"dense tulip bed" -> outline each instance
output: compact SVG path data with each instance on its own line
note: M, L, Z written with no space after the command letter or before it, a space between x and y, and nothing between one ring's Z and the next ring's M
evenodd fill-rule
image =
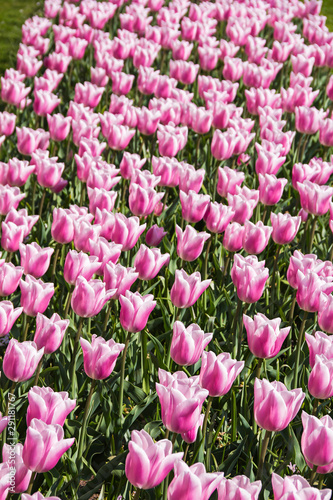
M333 171L333 75L333 37L320 14L320 0L224 0L193 2L189 0L77 1L45 0L43 17L28 19L22 27L22 41L17 56L17 68L8 69L1 80L0 167L1 258L0 263L0 448L0 499L69 499L268 500L329 500L333 484L333 421L330 416L333 391L333 188L330 182Z

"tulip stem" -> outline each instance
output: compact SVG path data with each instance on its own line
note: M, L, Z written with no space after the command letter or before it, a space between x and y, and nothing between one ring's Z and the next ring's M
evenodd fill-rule
M225 259L223 273L221 285L223 285L227 274L231 258L231 255L229 251L227 258Z
M41 370L43 363L43 357L42 357L39 363L37 368L36 373L34 380L34 384L32 385L36 386L38 385L38 381Z
M30 322L30 317L29 317L25 314L24 318L25 322L23 337L22 342L26 341L29 328Z
M88 421L89 412L90 408L91 401L95 388L96 384L96 380L93 379L91 385L90 391L87 399L84 411L82 427L81 427L79 439L78 452L77 458L81 463L79 463L79 470L82 466L82 460L81 462L84 443Z
M187 443L184 454L183 459L184 463L186 460L189 448L189 444Z
M270 314L273 315L274 309L275 289L275 277L279 255L281 249L281 245L277 245L277 249L274 258L274 262L272 275L271 282L271 301Z
M112 308L112 303L110 300L108 305L105 318L103 328L103 332L105 333L107 329L107 327L111 312Z
M121 370L120 385L119 406L119 414L120 422L124 421L123 420L123 392L124 388L125 368L126 356L129 344L131 333L129 332L128 331L125 343L125 347L123 351L122 359L121 364Z
M46 189L44 188L40 204L39 215L41 221L43 209L46 193Z
M142 381L142 388L145 393L145 394L149 395L150 390L149 381L149 373L147 359L147 332L143 329L141 332L141 359Z
M324 480L324 474L320 474L319 477L319 482L318 489L321 490L323 486Z
M260 379L261 368L263 361L263 359L261 358L259 358L257 363L255 377L256 375L256 378Z
M312 470L311 472L310 481L310 485L313 486L316 476L316 473L318 466L315 465Z
M298 340L297 341L297 345L296 358L294 376L294 380L293 389L297 388L298 384L298 374L300 358L300 353L303 342L304 332L306 322L308 313L309 312L305 311L299 332Z
M62 245L58 244L55 251L54 256L53 264L52 269L51 277L51 281L55 280L54 279L56 268L57 263L60 250L61 246Z
M29 495L31 494L33 486L33 484L37 474L36 472L33 472L31 476L31 477L28 488L27 493Z
M261 480L262 476L264 463L269 441L271 436L271 431L266 430L265 432L265 436L262 441L261 444L261 451L259 460L257 476L257 480Z
M317 399L315 399L313 405L313 410L312 414L315 416L316 416L319 404L319 400Z
M69 307L71 302L71 298L73 287L71 287L71 288L68 292L66 299L66 302L64 314L64 318L67 318L69 310Z
M289 322L292 322L294 314L295 307L296 303L296 292L295 290L294 296L290 310L289 317Z
M235 360L238 354L239 354L241 341L241 334L242 330L243 329L239 328L239 334L237 337L237 322L240 315L242 321L241 313L242 307L242 301L237 296L237 306L236 311L233 322L233 326L230 334L234 336L233 343L234 341L233 352L233 357Z
M311 253L312 249L313 242L316 228L317 221L317 217L314 217L312 223L312 228L310 238L309 249L309 253Z
M80 316L80 319L75 339L74 344L72 359L71 364L71 374L70 378L72 386L72 397L73 397L75 389L75 382L76 378L75 376L76 360L76 356L77 354L79 341L83 325L84 318Z

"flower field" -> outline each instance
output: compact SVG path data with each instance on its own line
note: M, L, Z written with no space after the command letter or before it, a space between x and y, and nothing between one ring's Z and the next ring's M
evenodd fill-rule
M24 21L15 67L7 68L1 80L0 146L0 207L1 229L0 298L0 500L140 499L177 500L330 500L333 486L333 421L331 416L333 389L333 40L318 0L223 0L195 2L188 0L77 1L45 0L41 13Z

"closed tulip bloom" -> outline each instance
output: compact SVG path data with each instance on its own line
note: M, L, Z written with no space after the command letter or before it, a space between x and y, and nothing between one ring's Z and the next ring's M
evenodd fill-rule
M255 420L260 427L269 431L280 431L286 428L295 417L299 410L303 402L305 395L301 389L294 389L289 392L283 383L275 381L271 383L265 379L261 380L256 377L254 387L254 414Z
M40 473L46 472L54 468L62 456L73 444L75 440L74 438L68 439L64 439L64 430L59 424L46 424L41 420L34 418L30 423L27 432L22 454L22 457L25 465L31 470Z
M36 170L37 176L37 181L42 187L47 188L54 188L59 182L65 166L64 163L58 163L55 161L50 160L52 159L48 159L43 161L40 167Z
M256 481L251 483L249 478L243 475L228 479L222 478L218 485L217 489L218 495L218 500L258 500L262 485L261 481Z
M164 231L163 227L160 227L155 224L147 231L146 236L146 243L150 246L154 246L152 247L158 246L160 245L164 237L167 233L168 232Z
M105 189L101 188L95 188L93 189L89 187L86 189L88 190L89 206L89 210L94 216L97 208L101 210L105 209L110 212L114 209L114 207L118 193L115 191L109 191Z
M2 453L3 463L5 464L7 463L13 465L15 464L14 469L14 476L10 476L14 481L14 489L10 490L16 493L22 493L28 489L32 473L24 464L22 457L23 445L24 444L18 443L14 445L10 445L4 442Z
M315 363L313 368L310 374L308 382L308 388L310 393L314 398L319 399L330 399L333 395L333 359L328 359L323 355L315 355Z
M273 229L272 234L272 238L276 244L281 245L287 244L294 240L300 226L301 222L301 217L297 216L293 217L288 213L279 213L277 214L271 213L270 218Z
M22 242L19 246L21 261L21 265L24 270L24 274L29 274L37 278L43 276L47 271L49 267L51 257L55 249L48 247L43 248L39 246L35 241L30 244L24 245Z
M303 431L301 441L301 446L303 454L310 468L317 466L325 466L331 464L333 461L333 421L327 414L319 420L316 416L309 415L303 410L302 415Z
M2 417L1 411L0 413L0 434L2 433L7 426L9 422L9 417L5 416L6 417ZM8 446L7 444L6 446Z
M213 138L211 144L211 150L212 154L216 159L220 161L229 159L233 156L236 144L236 140L237 134L234 129L229 128L226 132L222 132L217 129L214 131Z
M224 232L231 221L235 213L231 207L215 202L211 202L208 206L208 208L204 216L204 218L208 230L214 233L220 233Z
M274 205L280 201L284 188L288 181L288 180L283 178L277 179L275 175L271 174L264 174L266 175L259 174L259 200L265 205L271 206Z
M53 213L53 219L51 229L51 234L53 239L59 243L66 244L74 240L74 220L70 215L66 213L64 209L60 208L54 208Z
M56 107L60 104L61 100L57 96L51 92L47 90L35 90L35 97L33 105L34 112L39 116L46 116L52 113Z
M76 400L69 399L67 392L55 392L49 387L41 387L35 386L30 389L28 393L28 400L29 402L26 419L28 428L33 418L42 420L45 424L56 424L63 426L68 414L73 411L76 405Z
M44 354L50 354L56 351L60 346L62 342L64 336L69 324L69 319L62 320L60 316L56 312L49 318L40 313L37 313L36 322L36 329L34 337L34 341L36 344L38 349L44 348Z
M220 196L226 198L228 194L236 194L236 186L240 186L244 180L245 176L244 172L239 171L231 169L228 167L218 167L218 176L217 191Z
M243 237L245 228L236 222L231 222L233 223L228 224L225 230L225 233L223 239L223 246L230 252L235 252L239 251L242 247Z
M0 184L0 215L7 215L12 208L17 209L18 205L19 205L20 201L24 199L26 195L20 191L19 187L11 187L8 185L4 185L4 186Z
M200 414L199 418L195 426L190 430L181 434L182 439L186 442L186 443L191 444L195 442L197 438L197 434L200 427L202 429L204 418L204 414Z
M125 467L125 473L128 480L131 484L140 489L150 489L160 484L164 480L175 465L183 457L183 452L177 453L172 453L172 445L171 441L164 439L154 443L150 435L144 430L139 431L135 430L131 434L131 440L128 445L129 452L126 458Z
M41 149L46 150L48 146L50 137L49 133L42 129L35 130L30 128L24 127L20 128L16 127L17 141L17 147L19 152L24 155L32 155L37 149Z
M331 490L327 489L319 490L310 486L309 482L306 479L299 475L286 476L283 478L272 472L272 484L274 495L274 500L330 500L331 496Z
M243 235L243 241L242 243L244 250L250 254L259 254L267 247L269 238L272 232L272 227L266 226L260 221L255 224L247 220L244 225L245 229Z
M175 272L175 281L171 289L170 293L170 297L172 302L174 306L180 308L189 307L193 305L199 298L202 294L209 286L212 280L210 279L201 281L201 276L199 272L196 272L190 275L187 274L183 269L179 270L177 269Z
M312 271L308 271L304 274L299 270L297 273L298 286L296 294L296 299L299 306L302 310L310 312L319 312L319 299L321 292L327 295L333 291L333 283L332 278L326 278L320 277L317 273Z
M217 486L221 479L221 473L207 473L204 464L200 463L193 464L192 466L188 466L185 462L181 461L175 464L174 473L175 475L168 488L167 499L170 500L191 500L195 498L202 500L208 500L216 489Z
M161 200L164 196L164 192L157 193L153 188L149 188L143 189L140 185L136 184L131 184L129 191L130 191L129 198L129 207L132 213L136 216L142 217L151 214L154 210L156 206Z
M16 267L11 263L6 263L2 260L0 260L0 297L8 296L15 292L19 284L21 278L23 274L23 267Z
M296 289L298 288L300 282L303 278L307 271L313 271L317 273L322 269L323 265L322 261L319 260L315 254L309 254L303 255L300 251L296 250L290 258L290 263L287 272L287 278L289 285ZM301 274L297 273L301 270Z
M164 425L170 432L183 433L188 432L196 426L200 416L203 403L208 395L208 391L200 387L197 376L193 377L188 377L184 372L176 372L172 374L159 368L159 381L161 382L156 384L156 389L161 405L162 420Z
M59 113L53 115L47 114L47 120L50 134L50 138L55 141L58 142L62 141L66 139L70 131L71 124L72 118L63 116L63 115Z
M255 164L255 168L257 175L261 174L263 175L268 174L275 175L279 170L286 160L286 156L282 156L282 152L270 151L263 148L260 144L256 143L255 145L257 152L258 156Z
M107 342L104 338L93 335L92 338L91 343L81 337L80 340L81 347L83 351L84 365L85 374L95 380L103 380L109 377L113 370L120 352L124 349L125 345L117 343L112 339Z
M327 117L327 112L323 111L323 109L319 110L314 107L300 106L295 108L295 127L297 131L303 134L315 134L320 128L320 124L323 119Z
M16 158L11 158L8 162L8 170L6 178L6 182L11 186L17 186L19 187L24 185L27 181L29 177L35 170L35 165L29 165L28 161L23 160L19 160Z
M10 252L16 252L19 248L20 244L23 242L25 230L25 226L18 226L12 222L5 223L7 222L2 222L1 246L5 251Z
M326 119L322 121L321 121L320 125L319 134L319 142L323 145L327 147L331 147L333 144L332 131L333 133L333 119Z
M14 309L13 302L4 300L6 301L0 301L0 338L5 335L7 335L13 326L15 322L22 312L22 307L16 308Z
M20 280L21 298L21 305L25 314L35 317L39 313L43 313L48 306L51 299L54 294L54 283L45 283L40 279L36 280L33 276L27 275L24 282L22 279Z
M192 324L186 328L182 322L176 321L173 326L173 335L170 350L170 356L179 366L187 366L195 364L200 358L205 348L211 340L213 336L212 332L205 334L197 324Z
M302 208L307 212L312 214L318 216L326 214L329 209L329 204L331 200L333 193L333 188L329 186L321 186L315 183L306 180L302 183L297 182L297 187L300 195L300 199Z
M242 193L239 192L234 195L227 194L228 205L232 208L233 212L234 210L234 215L232 221L237 222L242 225L243 224L252 217L254 209L257 204L257 200L248 198Z
M103 281L105 282L107 291L111 289L116 290L116 292L112 298L114 300L119 299L120 295L125 295L126 290L130 290L131 286L135 282L139 275L134 268L126 268L120 264L116 264L109 262L105 265L104 270Z
M8 379L14 382L23 382L28 380L33 376L44 353L44 348L38 350L37 346L35 342L27 341L20 343L16 339L12 338L7 346L3 360L3 371Z
M258 358L265 358L267 359L275 357L280 351L283 343L289 333L291 327L288 327L280 329L281 318L277 318L270 320L263 314L259 313L254 316L254 320L245 314L243 316L243 320L247 333L247 338L250 351Z
M108 242L104 237L99 237L95 240L89 240L89 246L88 244L89 250L91 255L97 256L100 263L100 269L97 273L101 275L103 274L105 265L109 262L116 263L120 256L122 248L120 244L117 244L113 242Z
M226 394L230 390L231 386L236 378L241 372L244 366L244 361L239 361L232 359L229 353L220 353L217 357L213 351L204 351L202 354L202 363L199 378L199 383L201 386L209 391L209 395L213 397L219 397Z
M179 195L181 203L182 209L182 216L187 222L194 223L199 222L204 216L206 212L210 199L209 195L198 194L194 191L191 190L187 193L181 190Z
M101 231L101 226L96 224L92 225L86 218L79 218L76 220L74 220L74 247L79 251L90 252L90 240L94 241L98 238Z
M137 217L127 217L121 213L116 213L114 216L114 223L112 233L112 241L118 244L122 244L122 250L127 251L133 248L137 242L140 236L146 228L146 224L140 225L140 219Z
M150 280L156 277L159 272L163 266L168 264L170 260L170 255L167 253L162 255L161 252L158 248L153 248L149 249L146 245L142 244L141 245L138 252L135 257L134 264L135 269L139 274L139 279L144 280Z
M177 246L177 255L183 260L190 262L195 260L201 255L205 241L211 238L209 234L205 232L199 232L195 230L191 225L187 225L184 231L176 224Z
M122 177L126 179L130 179L132 176L135 170L141 170L141 169L146 162L146 158L142 158L137 154L133 154L125 151L122 159L119 166L120 168L120 173Z
M269 272L267 268L265 268L265 261L258 262L257 256L242 257L240 254L235 254L234 259L234 263L231 272L231 278L237 290L237 294L240 300L247 303L253 303L258 301L262 295L265 284L269 276Z
M111 299L115 292L115 290L106 290L105 283L97 279L95 280L87 280L82 276L78 276L72 296L71 301L71 305L74 312L81 317L93 317L99 313L107 301Z
M180 162L181 167L179 173L179 189L187 193L191 190L195 191L197 193L200 191L203 181L205 173L205 169L201 169L197 170L191 165Z
M333 296L321 293L319 297L318 323L320 328L328 333L333 333Z
M126 149L129 143L135 134L135 130L130 129L127 125L120 125L114 124L110 126L109 131L107 138L108 144L110 148L114 150L119 151Z
M125 331L133 333L141 331L145 328L150 314L156 306L156 301L153 300L154 296L150 294L142 296L137 292L133 293L128 290L122 295L119 298L121 306L120 313L120 322Z
M318 331L313 335L305 333L305 339L307 343L309 350L309 363L312 369L315 363L315 359L316 355L320 355L324 354L327 359L333 359L333 336L327 335L322 332Z
M71 285L75 285L77 279L80 275L85 277L85 279L89 281L98 270L100 269L101 265L97 256L89 256L83 252L77 252L74 250L70 250L66 256L64 267L64 280Z

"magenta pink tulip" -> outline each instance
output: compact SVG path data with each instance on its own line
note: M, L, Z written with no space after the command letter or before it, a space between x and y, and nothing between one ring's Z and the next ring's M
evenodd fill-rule
M270 218L273 229L272 234L272 238L276 244L281 245L287 244L294 240L300 226L301 222L301 217L299 216L294 217L287 213L279 213L277 214L271 213Z
M290 258L290 263L287 272L287 278L289 285L296 289L298 288L299 284L303 277L308 271L312 271L318 274L323 267L323 263L319 260L315 254L311 254L303 255L299 250L295 250L294 254ZM298 274L298 271L301 271L301 274Z
M114 124L110 126L107 138L108 144L111 149L119 151L126 149L129 143L135 134L135 130L130 129L127 125L118 125Z
M3 371L8 379L12 380L14 382L23 382L28 380L33 376L44 353L44 347L39 350L34 342L26 341L21 343L13 338L9 341L3 360Z
M321 292L327 295L333 291L333 282L331 278L326 278L318 276L319 275L312 271L307 271L305 275L299 269L297 272L298 289L297 287L296 299L299 307L305 311L312 312L318 312L319 308L319 300Z
M255 224L247 220L244 225L244 229L242 245L245 251L250 254L259 254L267 247L270 236L272 232L272 227L266 226L260 221Z
M323 215L328 212L329 208L329 204L331 200L333 193L333 188L329 186L320 186L317 184L306 180L302 183L297 182L297 188L300 194L301 205L303 209L307 212L317 216Z
M288 181L285 179L277 179L275 175L271 174L264 174L266 175L259 174L259 200L265 205L274 205L279 202L282 196L283 190Z
M188 224L184 231L176 224L177 246L177 255L183 260L191 262L197 259L201 254L203 250L204 243L210 238L209 234L205 232L199 232L195 230L192 226Z
M54 283L44 283L41 279L36 280L33 276L27 275L24 282L22 279L20 280L21 296L21 305L25 314L29 316L35 316L39 313L43 313L47 308L52 297L54 293Z
M234 263L231 272L231 278L237 290L237 294L240 300L247 303L253 303L258 301L262 295L265 284L269 276L269 272L267 268L265 268L265 261L258 262L257 256L242 257L240 254L235 254L234 259Z
M23 444L17 442L14 446L5 443L3 447L2 453L3 463L13 465L15 464L14 469L14 489L15 493L22 493L27 490L29 485L32 473L24 464L22 457Z
M22 454L23 462L30 470L40 473L46 472L54 468L62 456L73 444L75 440L74 438L64 439L64 432L62 427L57 424L46 424L41 420L34 418L30 423L27 432Z
M122 159L120 163L120 172L122 177L126 179L130 179L132 176L135 170L141 170L146 161L146 158L142 158L137 154L132 154L128 152L125 151Z
M106 290L105 283L97 279L87 280L82 276L78 276L72 296L71 301L71 305L74 312L81 317L93 317L99 313L107 301L111 299L115 292L115 290Z
M321 293L319 297L318 323L321 329L328 333L333 333L333 296L323 293Z
M314 398L319 399L330 399L333 395L333 359L328 359L323 355L315 355L315 363L309 377L308 384L308 388L310 393Z
M192 500L193 498L197 498L201 500L208 500L216 488L221 479L221 475L218 473L207 473L204 464L200 463L196 463L189 467L184 461L180 461L175 464L174 473L175 475L168 488L167 499L170 500Z
M200 191L205 173L205 169L201 169L197 170L191 165L180 162L179 181L179 189L187 193L191 190L195 191L197 193Z
M146 243L150 246L151 246L155 247L160 245L165 235L167 234L162 227L160 227L155 224L147 231L146 236Z
M286 428L295 417L301 406L305 396L301 389L294 389L289 392L283 383L275 381L271 383L265 379L261 380L256 377L254 387L254 416L257 423L260 427L269 431L280 431Z
M138 184L131 183L129 191L130 191L129 198L129 207L132 213L136 216L142 217L151 214L154 210L157 205L161 200L164 196L164 192L157 193L153 188L148 188L144 189Z
M266 358L268 359L276 356L280 351L283 343L289 333L291 327L288 327L280 329L281 318L277 318L270 320L263 314L259 313L255 315L253 319L244 314L243 316L243 320L247 333L247 338L250 351L258 358Z
M101 230L101 226L96 224L92 225L90 221L85 218L79 218L74 221L74 247L79 251L90 252L90 241L95 241L99 237Z
M331 495L331 490L325 489L319 490L310 486L309 482L303 477L299 475L286 476L283 478L272 472L272 484L274 495L274 500L298 500L302 499L307 500L329 500Z
M70 131L71 121L72 121L71 117L65 117L61 114L56 114L52 115L48 114L47 116L47 120L51 139L58 142L62 141L66 139Z
M11 187L8 185L4 186L0 184L0 215L7 215L12 208L17 209L18 205L19 205L20 201L24 199L26 195L20 191L19 187Z
M16 158L11 158L8 162L8 170L6 178L4 184L8 184L11 186L17 186L19 187L24 185L27 181L29 177L35 170L35 165L29 165L28 161L23 160L19 160Z
M116 263L120 257L122 248L120 244L117 244L113 242L108 242L104 237L99 237L94 240L89 240L89 245L88 245L91 256L97 256L100 263L100 269L96 272L101 275L103 274L105 265L110 262Z
M0 434L2 433L7 426L9 422L9 417L5 416L6 417L2 417L1 411L0 413Z
M243 224L252 217L255 206L256 207L258 200L253 199L249 198L241 192L239 192L234 195L227 194L228 204L234 212L234 215L232 221L237 222L242 225Z
M55 392L49 387L41 387L35 386L30 389L28 395L28 400L29 402L26 419L28 428L33 418L38 419L47 424L56 424L63 426L68 414L73 411L76 405L76 400L69 399L67 392Z
M12 222L5 223L7 222L2 222L1 246L5 251L10 252L15 252L18 250L24 239L25 227L23 226L18 226Z
M209 195L198 194L191 190L187 193L180 191L179 195L182 208L182 216L187 222L194 223L199 222L204 216L206 212L210 199Z
M156 383L156 391L160 400L162 417L163 424L170 432L183 433L190 431L197 423L199 419L203 403L208 395L208 391L200 387L198 381L198 377L192 377L188 378L186 374L182 372L176 372L172 374L159 368L159 379L160 383Z
M262 485L261 481L256 481L251 483L249 478L243 475L228 479L222 478L218 485L217 489L218 495L218 500L245 500L245 498L249 500L258 500Z
M197 324L192 324L186 328L182 322L176 321L173 326L173 335L170 350L170 356L179 366L187 366L195 364L200 358L205 348L211 340L213 336L212 332L205 334Z
M239 361L232 359L229 353L221 353L217 357L213 351L204 351L202 354L202 362L199 380L199 384L204 388L208 390L210 396L215 397L219 397L224 395L230 390L232 385L236 378L242 372L244 365L244 361Z
M2 260L0 260L0 297L8 296L15 292L19 284L21 278L23 274L23 267L16 267L11 263L6 263Z
M97 256L89 256L83 252L79 252L79 253L74 250L70 250L66 256L64 267L64 280L71 285L75 285L77 279L80 275L85 277L85 279L89 281L98 270L100 269L101 265Z
M30 128L24 127L20 128L16 127L17 141L17 147L19 152L24 155L30 155L38 149L46 150L48 146L50 137L49 133L42 129L35 130Z
M327 414L320 419L314 416L310 415L303 411L302 414L303 432L301 440L301 446L303 454L310 468L317 466L327 466L333 462L333 421Z
M199 298L202 294L209 286L212 280L210 279L201 281L201 276L199 272L196 272L190 275L187 274L183 269L179 270L177 269L175 272L175 281L172 287L170 292L170 296L171 300L175 307L183 308L192 306Z
M170 260L170 255L167 253L162 255L161 252L158 248L149 248L142 243L138 252L135 257L134 264L135 270L139 273L138 277L142 280L150 280L156 277L160 271L162 267L168 264Z
M208 206L207 210L204 216L204 221L205 219L207 229L214 233L220 233L224 232L229 224L233 218L234 212L231 207L215 202L211 202Z
M315 363L315 359L316 355L320 355L324 354L327 359L333 359L333 338L331 335L327 335L322 332L318 331L313 335L315 336L305 333L305 339L307 343L309 350L309 362L312 369Z
M13 326L15 322L22 312L22 307L14 308L13 302L4 300L6 301L0 301L0 337L7 335Z
M245 228L236 222L231 222L233 223L228 224L225 229L225 233L223 239L223 246L230 252L235 252L239 251L242 247L243 237Z
M236 170L231 169L228 167L218 167L218 176L217 191L219 195L226 198L228 194L236 194L236 186L240 186L244 180L245 174Z
M117 291L112 298L114 300L119 299L120 295L125 295L126 290L130 290L131 286L135 282L139 275L134 268L127 268L119 264L115 264L110 261L105 265L104 270L103 281L105 282L107 291L112 289Z
M121 295L119 299L121 307L120 312L120 322L125 331L133 333L141 331L145 328L150 314L156 306L156 301L153 300L154 296L150 294L142 296L137 292L133 293L126 289L125 295Z
M39 278L45 274L49 268L51 256L55 250L49 247L41 248L35 241L30 244L24 245L22 242L19 246L21 261L21 265L24 270L24 274L29 274L35 277L35 278Z
M114 216L114 221L111 238L115 243L122 245L122 250L127 251L133 248L137 242L140 236L146 228L146 224L140 225L140 221L138 217L127 217L121 213L116 213Z
M175 465L183 456L182 452L176 453L172 453L172 445L171 441L164 439L154 443L154 441L146 431L142 430L140 431L134 430L131 434L131 440L128 446L129 452L126 458L125 467L125 473L127 478L131 484L140 489L151 489L158 485L164 480Z
M117 343L112 339L107 342L104 338L93 335L92 338L91 343L81 337L80 340L81 347L83 351L84 365L85 374L95 380L103 380L109 377L113 370L120 352L124 349L125 345Z
M56 312L49 318L40 313L37 313L36 322L36 329L34 337L34 341L36 344L38 349L44 348L44 354L50 354L56 351L60 346L69 324L69 319L62 320L60 316Z
M57 242L62 244L66 244L74 240L74 218L63 209L61 208L54 208L53 213L53 219L51 229L51 234L53 239Z

